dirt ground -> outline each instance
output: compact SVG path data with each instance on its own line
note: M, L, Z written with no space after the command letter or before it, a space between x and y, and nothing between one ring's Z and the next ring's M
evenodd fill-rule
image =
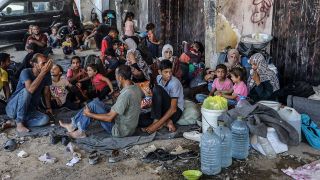
M92 166L88 162L88 153L79 149L79 151L82 155L82 160L72 168L65 165L71 158L71 154L66 151L66 147L59 143L55 145L50 144L49 137L32 138L30 137L22 139L15 137L15 129L10 129L2 133L0 137L0 144L3 144L9 138L14 138L22 142L16 150L12 152L5 152L2 148L0 151L0 175L1 179L73 179L133 179L168 179L172 180L179 179L183 179L182 172L189 169L200 169L200 159L186 160L179 160L169 163L145 163L141 161L143 155L143 150L148 146L153 144L157 147L162 147L169 151L180 145L185 148L199 151L199 144L195 142L181 138L170 140L155 141L150 143L134 146L123 151L128 154L128 158L116 163L108 163L107 155L103 155L98 164ZM241 161L233 160L233 164L228 168L223 169L219 175L213 176L203 176L202 179L292 179L283 173L282 174L281 169L290 167L295 168L314 161L320 159L320 152L313 149L306 144L302 143L298 147L290 147L288 152L278 155L276 159L271 160L267 159L254 150L250 150L250 155L246 161ZM45 164L39 161L38 157L47 152L59 160L53 164ZM26 151L30 156L26 158L21 158L16 155L21 150ZM106 154L111 154L107 151Z

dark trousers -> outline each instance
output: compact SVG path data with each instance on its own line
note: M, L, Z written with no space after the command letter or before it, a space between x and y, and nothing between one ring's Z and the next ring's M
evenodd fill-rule
M165 114L169 109L171 105L171 99L172 99L169 95L165 90L165 89L158 85L155 85L153 89L152 103L151 118L154 119L158 119L158 120L165 115ZM172 115L170 119L175 123L179 120L182 114L182 110L179 108L177 108L177 111Z
M75 54L75 52L73 47L69 47L65 46L63 49L63 53L66 55L70 55L72 52L74 56Z
M110 92L111 91L107 85L106 87L105 87L100 91L98 91L94 90L88 93L88 95L90 99L99 98L99 100L104 100L108 95Z
M6 114L5 109L7 103L4 101L0 99L0 115Z

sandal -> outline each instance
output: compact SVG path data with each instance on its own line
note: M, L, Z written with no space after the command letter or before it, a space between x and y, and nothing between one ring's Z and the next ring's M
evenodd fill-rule
M16 141L14 140L16 139L10 139L7 141L6 142L3 147L5 151L10 152L14 151L16 149L17 145Z
M179 157L179 158L184 160L188 159L192 159L197 158L199 157L199 153L198 153L194 151L190 151L188 152L183 153L177 156Z
M95 149L93 152L91 152L88 158L89 159L89 163L90 165L94 165L98 163L99 157L98 153Z

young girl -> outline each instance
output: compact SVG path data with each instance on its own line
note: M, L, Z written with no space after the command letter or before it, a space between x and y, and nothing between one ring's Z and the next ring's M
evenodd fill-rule
M92 97L90 98L97 97L101 100L103 100L107 95L111 95L113 92L113 86L110 80L99 73L95 64L91 64L87 66L87 71L88 75L91 79L92 84L95 90L95 92L92 92L88 95Z
M135 31L134 30L134 24L133 20L134 18L134 14L131 12L127 12L124 20L125 24L124 22L124 34L127 38L128 37L134 36Z
M80 67L81 61L79 56L73 56L71 59L71 65L69 69L67 71L67 78L69 82L75 85L77 83L82 79L88 77L85 70Z
M231 78L234 84L233 87L233 91L231 95L224 94L221 92L220 92L217 94L228 99L228 104L229 106L233 106L237 104L237 103L240 99L240 96L244 96L247 97L248 95L248 89L244 81L245 76L244 69L237 67L239 68L232 68L230 72Z
M51 70L52 84L50 85L51 103L51 107L54 108L66 107L72 110L76 110L80 108L79 104L74 103L70 98L70 94L68 90L72 88L72 84L66 79L63 77L62 76L63 72L63 68L59 65L53 65L52 69Z
M213 82L211 92L210 90L209 96L212 96L218 94L231 94L233 89L233 84L230 79L227 78L227 68L225 65L221 64L218 64L216 68L216 72L217 78L215 78ZM196 96L196 100L201 103L203 102L206 97L208 97L207 95L201 94L197 94Z

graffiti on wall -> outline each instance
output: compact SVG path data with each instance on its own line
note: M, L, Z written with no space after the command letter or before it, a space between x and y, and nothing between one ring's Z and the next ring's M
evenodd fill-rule
M265 24L266 21L270 15L270 13L272 6L273 3L272 0L253 0L252 4L254 7L253 14L252 12L251 18L251 22L254 24L262 25Z

